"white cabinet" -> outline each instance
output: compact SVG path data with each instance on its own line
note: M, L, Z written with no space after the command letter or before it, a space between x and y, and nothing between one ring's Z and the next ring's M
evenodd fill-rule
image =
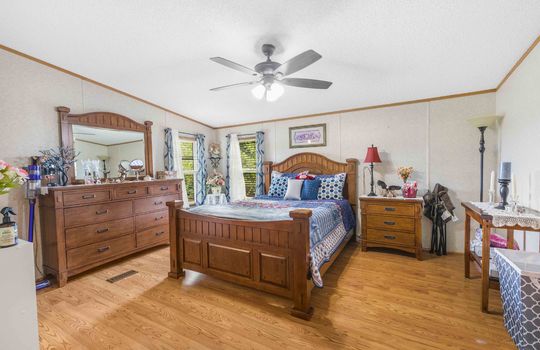
M33 244L19 239L19 245L0 249L0 349L7 350L39 349L35 282Z

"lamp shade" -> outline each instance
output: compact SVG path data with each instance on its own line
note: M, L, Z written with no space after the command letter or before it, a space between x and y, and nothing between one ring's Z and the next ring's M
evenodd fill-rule
M377 147L374 147L373 144L370 148L369 146L368 148L364 162L365 163L380 163L382 162L379 155Z
M499 121L502 119L502 116L492 115L485 115L483 116L477 116L469 119L468 121L472 126L477 127L486 127L488 128L493 126Z

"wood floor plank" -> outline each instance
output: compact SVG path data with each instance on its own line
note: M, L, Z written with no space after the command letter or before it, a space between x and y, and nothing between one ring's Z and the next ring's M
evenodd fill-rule
M406 256L373 251L363 253L356 243L348 245L324 278L325 287L312 291L312 302L316 312L310 322L289 316L290 301L285 299L189 271L181 280L168 279L168 248L158 248L87 273L71 281L62 289L50 289L38 295L40 342L42 349L296 349L300 348L341 349L515 349L503 326L501 314L484 314L479 311L481 281L477 279L467 280L463 278L463 257L457 254L441 257L428 256L421 262ZM111 285L106 279L131 269L136 270L136 274ZM501 310L498 292L491 291L492 310Z

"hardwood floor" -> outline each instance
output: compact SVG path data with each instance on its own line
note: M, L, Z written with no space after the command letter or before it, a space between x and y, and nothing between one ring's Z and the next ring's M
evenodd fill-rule
M185 277L179 280L168 279L168 248L158 248L89 273L71 281L63 289L51 289L38 295L39 326L41 347L48 349L228 349L232 348L281 349L327 348L336 349L515 349L503 326L502 315L480 313L480 279L468 280L463 279L463 255L432 257L425 253L424 262L404 256L373 251L362 253L359 244L350 243L324 278L325 288L313 290L312 299L315 312L311 322L293 318L288 312L291 301L188 271ZM105 280L130 269L140 272L113 284ZM500 310L500 296L492 290L492 309Z

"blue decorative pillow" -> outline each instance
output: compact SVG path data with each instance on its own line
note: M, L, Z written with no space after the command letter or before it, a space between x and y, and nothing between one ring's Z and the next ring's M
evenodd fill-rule
M343 188L345 183L346 173L342 173L332 176L319 176L316 178L322 182L319 189L317 199L321 200L326 199L340 200L343 199Z
M278 177L272 177L272 179L268 195L274 197L279 197L283 198L285 195L287 191L289 177L284 177L280 176Z
M301 200L316 200L318 199L318 195L319 189L321 185L321 180L317 179L313 179L315 180L305 180L301 191Z

